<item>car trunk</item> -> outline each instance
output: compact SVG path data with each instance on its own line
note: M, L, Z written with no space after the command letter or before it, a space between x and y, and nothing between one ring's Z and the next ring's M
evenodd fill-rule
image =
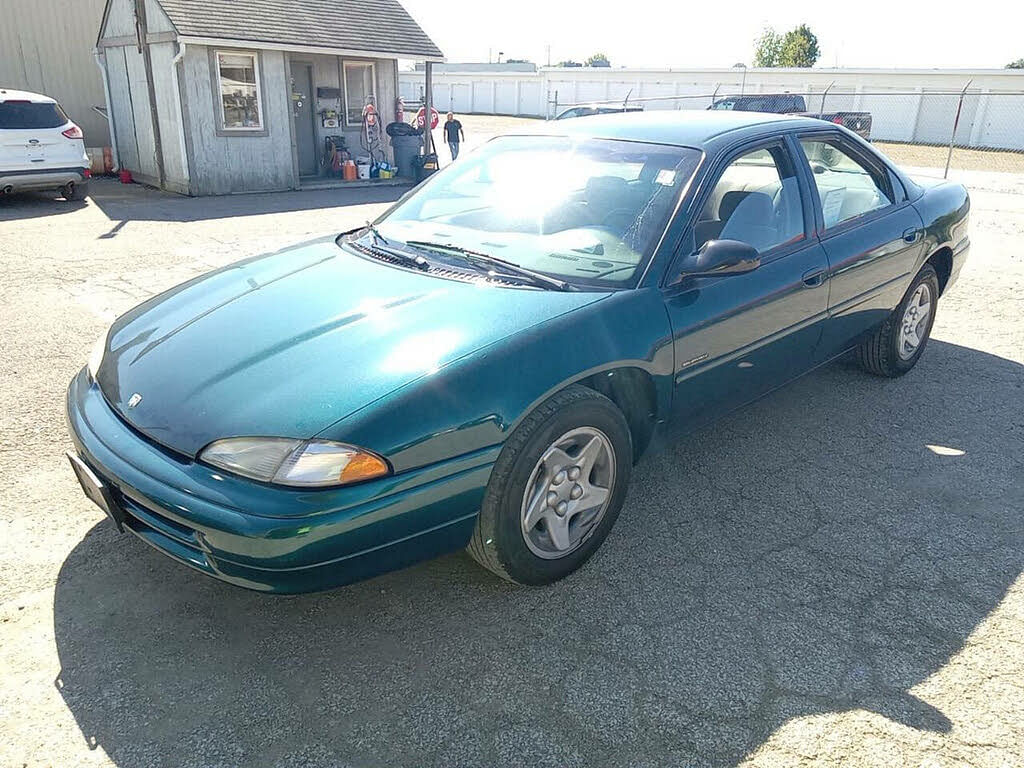
M0 171L30 171L57 168L77 167L82 165L82 148L79 140L68 139L61 131L70 127L70 122L57 104L50 102L35 102L24 100L8 100L0 102Z

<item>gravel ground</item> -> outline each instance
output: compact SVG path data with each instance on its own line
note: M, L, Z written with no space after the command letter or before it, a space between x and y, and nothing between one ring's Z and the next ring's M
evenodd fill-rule
M580 573L550 588L524 589L499 582L460 553L327 594L274 598L241 591L188 570L114 530L81 494L64 459L63 389L111 318L160 289L239 258L358 224L382 209L396 191L324 191L192 200L102 181L87 204L72 204L36 196L0 201L0 543L0 766L325 766L885 766L1001 768L1024 765L1024 337L1023 195L981 187L973 193L972 257L956 288L942 300L932 342L916 370L897 382L872 378L843 363L825 368L686 441L642 460L618 524L597 556ZM485 124L468 122L472 142L486 135Z

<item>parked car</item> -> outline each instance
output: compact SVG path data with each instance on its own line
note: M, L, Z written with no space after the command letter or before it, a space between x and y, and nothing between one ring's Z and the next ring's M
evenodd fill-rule
M68 200L83 200L87 194L90 170L81 129L71 121L54 99L43 95L10 89L0 89L0 196L15 192L52 189Z
M870 140L872 117L870 113L861 111L816 112L808 110L804 96L797 94L757 94L751 95L731 96L716 100L708 109L715 110L730 110L802 115L819 118L845 127L856 133L866 140Z
M427 180L368 227L232 265L157 296L116 319L66 393L73 466L86 493L121 527L186 565L243 587L282 592L318 589L360 579L467 546L474 559L504 579L545 585L578 569L599 547L620 513L634 462L658 439L682 434L852 350L869 373L895 378L912 369L926 348L940 296L952 286L968 254L968 194L958 183L920 187L854 133L821 120L750 113L666 111L565 122L559 134L498 137Z
M644 108L640 105L634 105L590 104L584 104L567 108L558 114L554 119L558 120L602 114L612 114L630 112L642 112Z

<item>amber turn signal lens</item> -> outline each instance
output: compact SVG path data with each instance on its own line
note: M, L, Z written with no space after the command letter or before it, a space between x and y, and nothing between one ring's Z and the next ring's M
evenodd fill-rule
M342 470L339 479L343 484L351 483L386 475L389 470L387 464L380 458L371 454L361 452L354 455Z

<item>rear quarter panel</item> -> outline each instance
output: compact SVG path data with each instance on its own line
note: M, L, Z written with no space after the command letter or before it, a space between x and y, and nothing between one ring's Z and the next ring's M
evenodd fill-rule
M966 188L956 183L945 182L925 187L923 193L913 204L922 219L925 235L925 259L940 249L947 247L958 257L969 245L970 198ZM954 263L954 272L958 269Z

